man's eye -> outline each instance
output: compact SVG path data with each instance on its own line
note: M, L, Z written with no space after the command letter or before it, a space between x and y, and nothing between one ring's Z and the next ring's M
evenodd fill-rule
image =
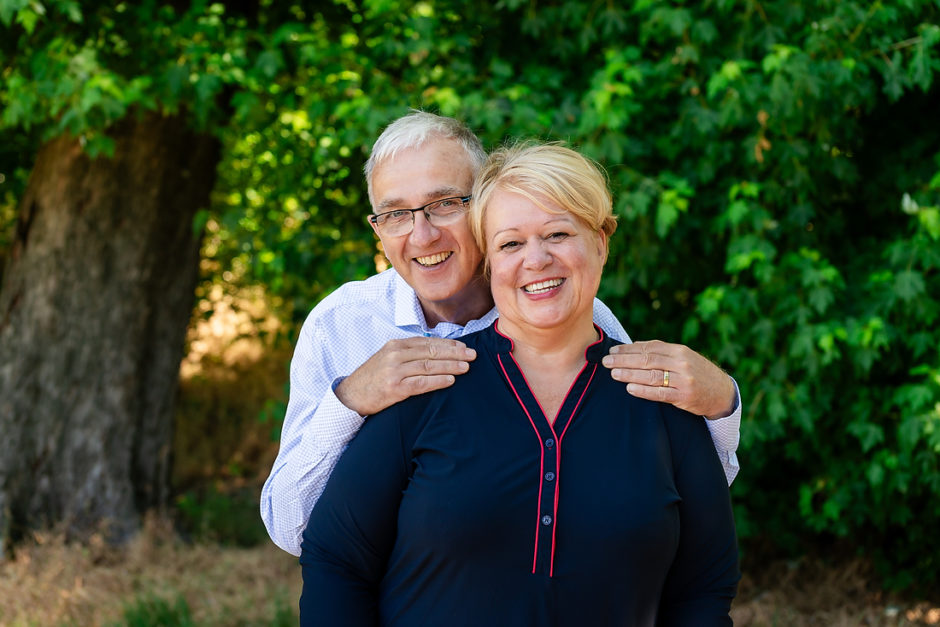
M408 217L411 212L404 210L400 210L398 211L393 211L386 214L387 220L394 221L399 221Z
M458 199L445 199L440 201L435 205L433 206L431 210L439 214L446 215L450 215L459 212L463 209L463 206Z

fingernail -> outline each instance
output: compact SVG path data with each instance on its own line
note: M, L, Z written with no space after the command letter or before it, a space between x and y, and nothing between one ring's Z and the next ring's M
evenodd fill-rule
M464 351L466 357L470 359L474 359L476 356L476 351L473 349L469 349L469 348Z

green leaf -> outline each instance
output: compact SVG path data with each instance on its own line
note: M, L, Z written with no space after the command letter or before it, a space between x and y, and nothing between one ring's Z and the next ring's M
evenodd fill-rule
M20 11L29 5L30 0L0 0L0 20L4 25L8 27L12 24L14 19Z
M260 72L262 76L269 80L274 78L282 68L284 64L282 54L277 50L266 50L259 55L254 67Z
M917 416L907 416L902 421L898 427L898 441L902 451L911 452L919 440L922 432L922 419Z
M899 272L895 275L894 288L894 292L903 302L910 302L925 292L926 287L923 275L919 272L912 270L904 270Z
M192 221L192 231L194 236L198 237L202 235L209 220L211 214L209 210L205 209L201 209L194 214Z
M862 452L867 453L876 445L884 442L884 431L880 425L870 422L860 420L856 420L848 425L847 430L858 439L861 446Z
M16 22L22 25L27 34L32 35L39 20L40 16L35 10L26 9L22 9L17 13Z

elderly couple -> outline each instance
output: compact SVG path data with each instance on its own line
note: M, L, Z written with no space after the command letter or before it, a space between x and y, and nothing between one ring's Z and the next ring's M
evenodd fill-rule
M605 176L593 162L559 144L520 144L486 155L478 138L459 121L416 111L390 124L377 140L365 169L373 212L369 219L393 268L363 281L344 285L318 304L304 323L292 362L290 396L279 453L262 493L261 514L274 543L300 558L304 582L300 605L302 625L730 625L729 610L740 572L728 486L735 476L740 403L734 380L705 358L684 346L654 341L633 344L615 317L595 296L616 224Z

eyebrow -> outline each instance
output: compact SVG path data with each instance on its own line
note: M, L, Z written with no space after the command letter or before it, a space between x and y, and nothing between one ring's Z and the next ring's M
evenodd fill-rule
M465 196L461 189L453 186L446 186L431 191L425 194L422 205L435 200L450 197L461 196ZM399 208L404 205L404 199L400 198L392 198L381 201L376 207L377 212L394 207Z
M541 226L548 226L560 221L570 225L574 221L567 215L559 215L558 217L550 219L542 223ZM494 238L499 235L505 233L520 230L516 227L511 227L502 229L492 234Z

